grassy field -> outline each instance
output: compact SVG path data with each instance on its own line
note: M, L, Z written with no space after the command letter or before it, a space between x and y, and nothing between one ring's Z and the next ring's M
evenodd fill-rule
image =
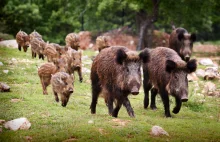
M0 47L0 60L4 65L0 67L0 82L6 82L11 88L11 92L0 93L0 118L7 121L25 116L32 124L30 130L21 130L15 131L7 130L2 125L2 132L0 132L0 142L13 142L28 141L27 137L31 138L33 142L64 141L116 141L142 142L151 141L168 141L175 142L180 141L193 142L197 141L200 142L204 141L211 142L215 142L220 141L220 98L195 95L201 93L205 82L201 80L198 82L189 82L189 101L184 103L179 114L171 114L173 118L165 118L163 107L159 94L157 97L157 111L143 109L143 91L142 87L139 95L129 97L136 116L135 118L130 118L123 106L119 112L118 120L108 115L108 110L104 103L103 98L99 98L96 115L92 115L89 108L91 101L91 86L89 76L89 72L83 74L84 80L80 83L76 74L75 83L75 91L71 97L69 102L65 108L61 106L61 102L56 104L50 85L48 88L49 95L43 95L40 80L37 74L37 66L40 66L44 61L37 59L32 59L30 49L26 53L20 52L16 49ZM166 136L155 137L150 135L151 126L158 125L165 129L170 135ZM91 63L91 58L95 55L95 51L84 51L83 57L84 68L90 69ZM171 110L173 109L175 101L171 98ZM220 81L214 81L219 89L220 85ZM19 102L12 102L11 99L19 99ZM8 74L3 73L3 70L9 70ZM199 68L205 68L201 66ZM198 83L199 87L196 87Z

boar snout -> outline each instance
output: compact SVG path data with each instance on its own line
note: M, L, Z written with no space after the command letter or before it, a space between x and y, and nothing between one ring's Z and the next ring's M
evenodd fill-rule
M181 98L182 103L183 102L187 102L188 100L188 99L187 95L183 95Z
M70 92L68 93L73 93L73 89L71 88L70 87L68 91Z
M131 92L132 95L138 95L139 93L139 88L137 86L133 86L135 87L132 87Z
M187 63L190 59L190 56L188 55L185 56L185 60Z

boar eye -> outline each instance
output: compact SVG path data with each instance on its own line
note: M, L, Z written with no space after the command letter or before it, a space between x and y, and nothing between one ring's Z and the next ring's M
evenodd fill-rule
M129 68L127 68L127 72L129 72Z
M74 60L76 59L74 58L73 58Z

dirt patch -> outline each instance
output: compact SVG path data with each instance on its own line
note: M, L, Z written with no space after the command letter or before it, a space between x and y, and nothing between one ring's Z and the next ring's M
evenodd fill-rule
M113 121L111 122L114 122L113 127L124 127L128 125L129 122L130 124L131 120L123 120L116 118L111 120Z

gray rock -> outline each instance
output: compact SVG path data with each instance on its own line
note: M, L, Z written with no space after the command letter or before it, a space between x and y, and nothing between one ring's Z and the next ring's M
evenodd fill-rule
M166 135L169 136L169 135L162 127L158 126L157 127L156 125L152 127L150 134L154 136Z
M2 83L0 81L0 92L9 92L10 90L10 86L6 85L8 84Z
M206 80L212 80L218 77L219 77L219 75L218 68L216 67L209 67L205 69L205 73L204 78Z
M29 119L22 117L24 118L20 118L9 121L4 124L4 126L7 130L8 129L15 131L20 129L21 130L27 130L31 127L31 123L27 120Z
M204 58L199 61L199 62L201 65L208 66L213 66L214 64L212 60L208 58Z
M189 74L188 73L187 78L189 82L196 81L198 80L198 78L196 74L196 73L193 72Z
M0 66L3 66L3 64L4 63L0 62Z
M200 77L204 78L205 74L205 70L201 69L197 69L196 71L196 75L199 77Z

